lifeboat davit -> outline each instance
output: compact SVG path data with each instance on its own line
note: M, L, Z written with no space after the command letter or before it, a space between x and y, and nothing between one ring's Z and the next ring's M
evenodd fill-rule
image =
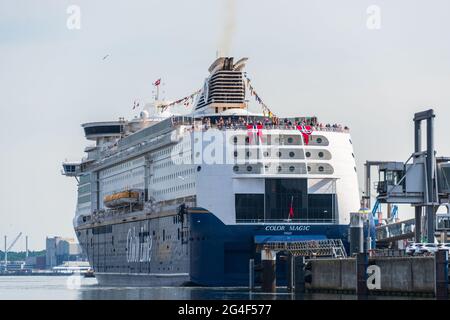
M124 191L105 196L103 200L105 206L109 208L113 208L117 207L126 206L131 204L135 204L139 202L139 197L140 193L139 191L127 190L128 191Z

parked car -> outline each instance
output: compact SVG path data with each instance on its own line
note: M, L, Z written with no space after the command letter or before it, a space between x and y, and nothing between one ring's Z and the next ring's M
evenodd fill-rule
M439 243L438 249L441 250L447 250L449 253L450 255L450 243L441 243L440 245Z
M419 253L424 254L432 254L439 250L439 245L434 243L424 243L419 249Z
M407 245L405 249L406 254L411 255L411 256L416 254L418 250L418 245L422 245L419 243L411 243Z

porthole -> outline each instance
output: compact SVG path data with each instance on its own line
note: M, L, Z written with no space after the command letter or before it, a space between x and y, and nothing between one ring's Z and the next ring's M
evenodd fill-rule
M311 167L309 165L307 168L308 172L312 171L311 170Z
M250 172L251 172L253 168L251 167L253 166L247 166L247 171Z
M289 169L290 172L294 172L295 171L295 167L294 166L290 166Z
M282 156L282 153L281 152L277 152L277 156L280 157Z
M312 155L311 154L310 152L306 152L305 156L306 154L306 158L307 156L308 158Z
M291 137L290 136L287 140L288 143L291 144L293 143L293 138Z
M282 171L282 167L280 166L278 166L277 169L278 172L281 172Z
M240 171L239 170L239 165L238 167L237 165L233 167L233 171L236 172Z
M201 170L201 166L198 166L197 168L197 172L200 172Z
M290 153L289 151L289 155L291 158L295 156L295 153L291 151Z
M318 155L320 158L323 158L324 154L323 152L319 152Z
M250 141L249 137L246 137L245 140L246 143L248 144Z
M250 157L251 156L251 152L249 151L247 151L246 154L247 157Z
M238 152L236 151L234 151L234 156L235 158L238 157Z
M319 172L323 172L324 171L324 167L323 166L319 166L318 169Z
M235 136L233 139L234 144L237 144L238 140L239 139Z
M322 143L322 138L318 137L316 140L316 141L318 144Z
M265 165L265 169L267 170L271 167L269 165Z
M269 156L269 152L267 151L266 151L263 153L264 157L268 157Z

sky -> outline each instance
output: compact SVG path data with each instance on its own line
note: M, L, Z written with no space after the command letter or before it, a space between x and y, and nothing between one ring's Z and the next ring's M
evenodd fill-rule
M152 101L152 82L162 76L164 84L164 96L168 99L180 98L200 88L210 65L226 39L230 56L250 58L246 69L253 85L264 101L278 116L301 115L316 115L322 122L339 123L350 127L362 190L363 164L366 160L390 160L405 161L413 150L413 114L432 107L436 113L436 147L438 154L450 156L448 125L450 118L450 18L450 2L443 0L420 1L416 0L342 0L277 1L259 0L141 0L120 1L88 0L0 0L0 145L3 151L0 163L0 237L7 235L10 240L20 231L29 236L30 249L37 250L45 248L45 237L57 235L74 237L72 223L76 199L76 180L61 175L61 163L65 160L79 160L89 142L85 140L80 123L133 117L140 111L132 110L133 100ZM79 7L79 28L74 28L72 5ZM25 246L22 239L14 249L23 250Z

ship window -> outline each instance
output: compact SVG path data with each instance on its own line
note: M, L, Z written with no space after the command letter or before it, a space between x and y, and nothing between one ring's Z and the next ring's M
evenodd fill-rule
M293 138L291 137L290 136L287 140L288 143L291 144L293 143Z
M308 172L312 171L311 170L311 167L309 165L307 168Z
M246 154L248 158L249 157L251 156L251 152L249 151L248 150Z
M268 157L269 156L269 152L267 151L266 151L263 153L265 157Z
M290 166L289 169L290 172L294 172L295 168L294 166Z
M247 171L250 172L252 171L252 166L247 166Z
M233 141L236 145L238 141L238 140L239 139L235 136L233 139Z
M319 172L323 172L324 171L324 167L323 166L319 166L318 169Z
M245 140L246 143L248 144L250 141L249 137L246 137Z
M281 151L280 153L279 151L277 154L278 157L281 157L282 155Z
M323 152L319 152L318 155L321 159L324 155L324 153Z
M278 166L277 169L278 172L281 172L282 171L282 167L280 166Z
M308 194L308 220L315 220L319 222L324 221L331 221L333 218L333 209L335 206L335 194Z
M265 184L265 209L266 219L271 220L284 220L288 218L291 202L294 210L294 219L303 219L307 217L307 179L266 179Z
M264 219L264 194L235 194L236 221L243 220L260 220Z
M289 155L291 158L295 156L295 153L291 151L290 153L289 151Z
M306 152L305 156L306 154L306 158L307 156L308 158L312 155L311 154L310 152Z
M240 171L239 170L239 165L238 167L237 165L233 167L233 171L236 172Z
M197 172L201 171L201 166L198 166L197 168Z
M319 142L319 144L322 143L322 138L318 137L316 140L318 144Z

